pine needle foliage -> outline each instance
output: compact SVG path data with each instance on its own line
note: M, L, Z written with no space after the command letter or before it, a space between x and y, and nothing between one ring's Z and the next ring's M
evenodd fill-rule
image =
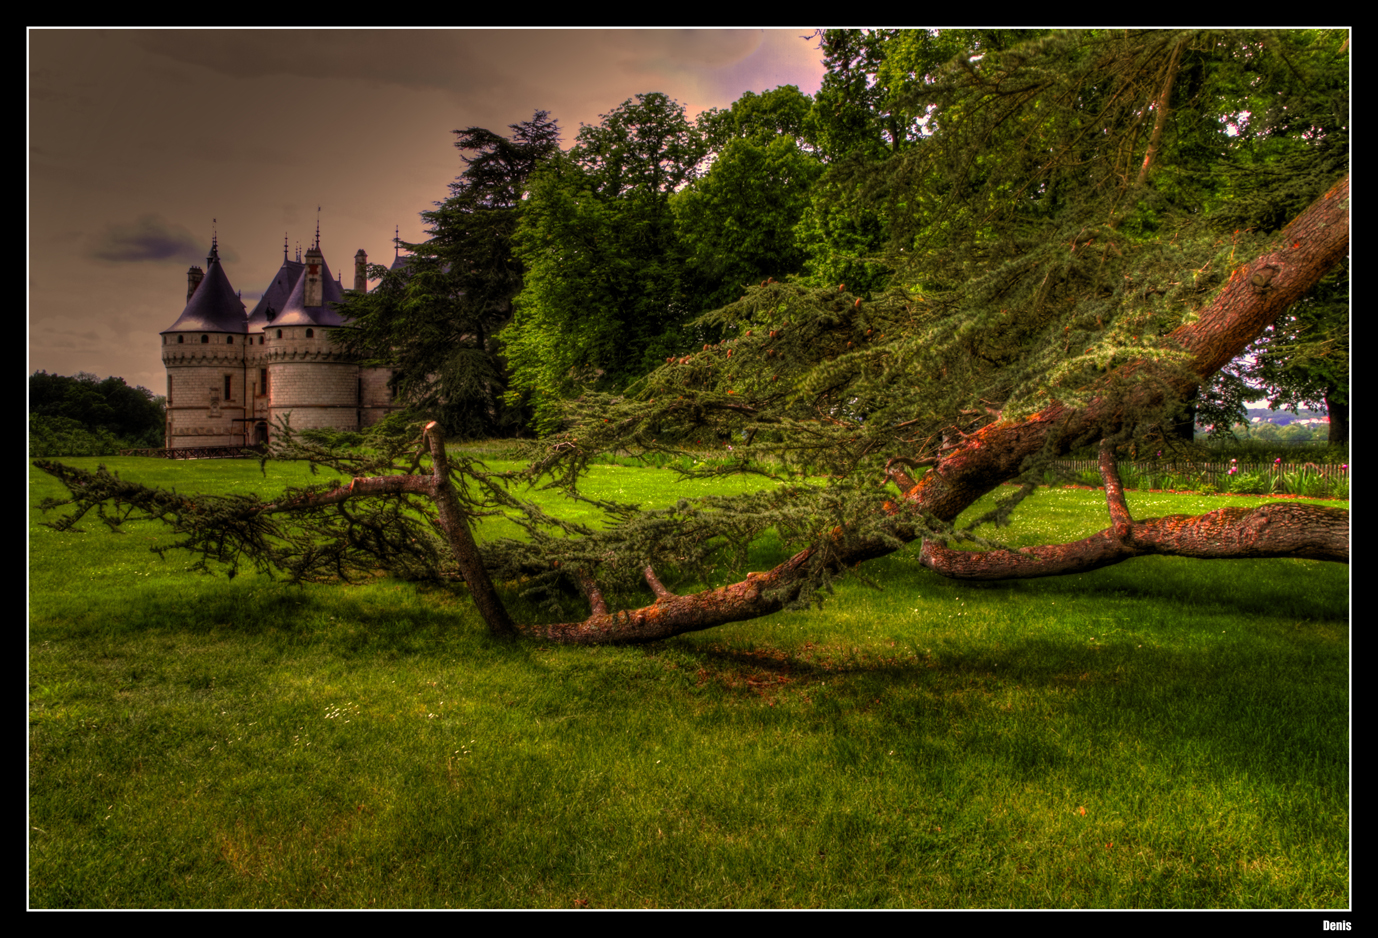
M949 361L964 357L1003 373L985 392L1017 417L1055 398L1076 404L1099 374L1131 357L1169 364L1173 357L1159 339L1185 321L1234 266L1346 171L1343 123L1347 85L1339 31L1205 32L1107 30L1056 33L1008 48L961 56L908 90L908 111L925 115L929 136L885 160L839 165L833 175L854 185L856 212L883 211L891 237L887 259L898 268L898 281L919 292L948 327L930 351ZM1285 175L1286 184L1243 187L1241 180L1266 152L1270 168ZM1238 122L1253 108L1253 130L1241 138ZM1290 106L1316 118L1282 121Z

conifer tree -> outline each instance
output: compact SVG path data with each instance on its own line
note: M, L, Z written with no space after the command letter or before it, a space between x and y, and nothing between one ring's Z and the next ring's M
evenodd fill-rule
M522 290L524 270L512 243L529 177L559 151L559 127L546 111L536 111L531 120L512 125L510 139L478 126L456 131L455 146L464 153L465 171L450 187L451 195L422 216L432 237L424 243L400 245L412 253L400 270L373 264L369 276L382 282L370 294L349 293L347 312L354 328L337 332L340 342L368 364L392 367L399 398L436 417L458 438L481 438L521 433L527 415L504 402L508 381L506 360L497 333L511 320L513 298Z

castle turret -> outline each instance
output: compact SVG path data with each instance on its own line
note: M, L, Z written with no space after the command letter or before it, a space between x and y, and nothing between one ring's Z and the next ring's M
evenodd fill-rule
M355 267L354 290L361 293L367 291L367 255L364 249L360 248L355 255Z
M293 428L357 429L359 425L359 366L330 340L330 330L347 325L337 308L345 300L339 282L332 277L317 242L304 254L304 270L277 314L263 327L266 340L264 358L270 392L270 427L278 418L290 416Z
M161 334L162 356L168 374L166 446L173 448L242 443L244 402L243 363L247 328L244 305L223 271L214 239L204 275L198 266L188 271L188 302L178 319Z
M304 260L306 267L306 275L303 305L307 307L319 307L323 305L322 299L323 293L322 289L323 271L324 263L322 254L318 246L314 245L306 253Z

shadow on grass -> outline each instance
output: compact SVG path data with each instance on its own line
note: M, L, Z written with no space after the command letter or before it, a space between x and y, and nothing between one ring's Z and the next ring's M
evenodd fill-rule
M1334 566L1283 560L1204 564L1172 558L1146 558L1080 576L1002 583L956 583L936 576L901 554L877 562L876 576L891 594L922 594L924 604L958 595L1017 610L1043 598L1085 609L1114 605L1139 635L1133 643L1095 626L1109 640L1096 646L1065 631L1049 635L976 635L923 616L894 624L899 641L801 641L798 629L772 630L768 619L749 637L702 632L635 648L557 649L526 641L502 641L489 637L464 590L382 579L355 586L296 587L264 577L190 578L178 592L152 587L93 602L80 615L34 621L34 638L105 642L160 633L226 640L233 636L251 639L260 655L304 648L354 664L427 655L473 667L516 666L534 682L560 684L566 692L539 707L591 706L609 715L645 706L649 697L673 707L689 693L709 707L728 707L739 718L782 721L813 733L869 736L884 727L923 739L929 759L946 751L932 742L935 727L968 726L960 747L984 749L1019 778L1034 778L1073 763L1060 734L1074 721L1081 736L1133 739L1152 750L1198 749L1211 754L1213 773L1237 770L1295 779L1299 760L1318 768L1347 763L1345 670L1347 594ZM1200 617L1268 622L1265 640L1220 639ZM853 599L842 591L817 619L820 633L838 630L826 617ZM1290 631L1282 621L1293 612L1319 625L1307 631ZM1189 605L1194 619L1178 632L1172 620L1175 607ZM535 608L514 599L513 613L530 615Z

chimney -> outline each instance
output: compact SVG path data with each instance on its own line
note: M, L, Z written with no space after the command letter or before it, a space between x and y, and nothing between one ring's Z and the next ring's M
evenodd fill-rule
M304 295L304 307L319 307L323 305L323 257L318 247L313 246L307 250L305 257L306 273L306 279Z
M355 267L354 290L360 292L366 292L367 286L367 254L361 247L355 255Z
M190 301L198 286L204 276L202 269L198 266L191 266L188 271L187 301Z

